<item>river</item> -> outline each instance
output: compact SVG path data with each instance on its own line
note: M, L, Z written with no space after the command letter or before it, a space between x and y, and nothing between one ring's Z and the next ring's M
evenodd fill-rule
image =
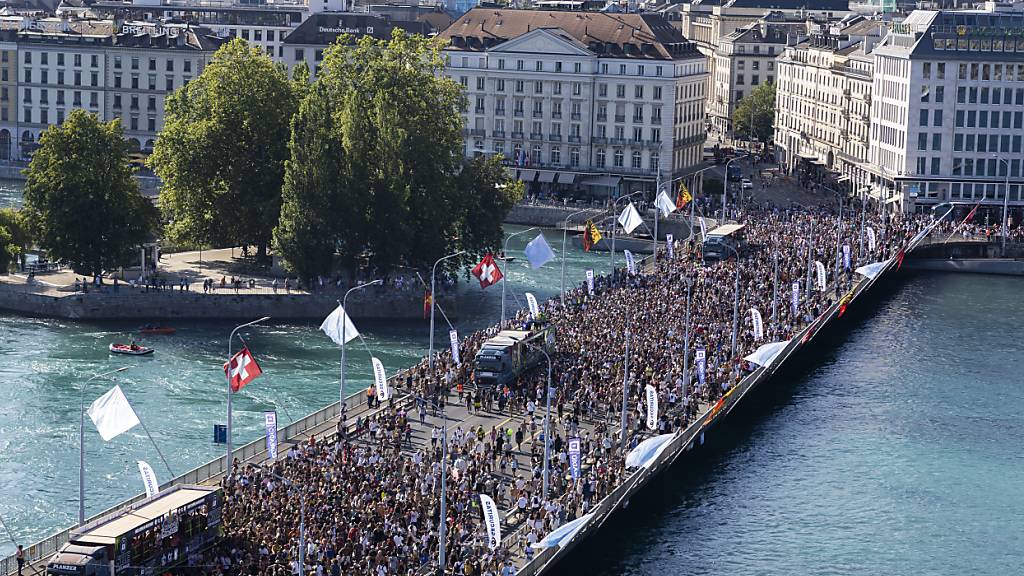
M728 421L709 451L680 463L654 485L654 494L637 501L594 539L579 546L559 568L558 574L629 575L662 576L666 574L752 576L899 574L969 574L976 576L1019 574L1024 562L1024 458L1020 453L1024 431L1024 380L1019 376L1023 319L1021 280L1007 277L927 274L911 276L866 319L856 325L810 369L788 382L774 382L767 407Z

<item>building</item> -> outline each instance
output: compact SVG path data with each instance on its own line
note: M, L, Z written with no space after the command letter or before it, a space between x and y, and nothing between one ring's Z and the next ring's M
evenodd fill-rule
M844 191L856 191L870 184L869 134L874 62L872 51L887 32L885 23L856 16L815 30L807 39L785 49L777 62L775 139L777 159L788 173L795 174L806 180L825 180L832 173Z
M668 22L658 15L492 9L476 8L461 17L440 36L448 44L444 51L448 66L445 73L465 86L469 106L464 116L466 156L502 154L532 192L579 191L604 195L619 190L652 189L655 181L687 173L702 160L707 71L705 58Z
M15 155L13 144L18 133L17 128L18 81L17 76L17 50L16 35L13 30L0 30L0 161L10 161Z
M914 11L891 31L873 52L875 59L871 114L870 159L876 167L875 190L881 190L885 201L906 210L947 201L981 202L1002 205L1009 186L1009 204L1024 207L1022 168L1024 161L1024 13L1020 8L988 4L985 10L943 11Z

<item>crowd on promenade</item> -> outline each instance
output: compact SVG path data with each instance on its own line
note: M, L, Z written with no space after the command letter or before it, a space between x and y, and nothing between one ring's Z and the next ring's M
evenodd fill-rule
M339 428L338 438L309 440L266 468L240 465L225 480L225 541L210 562L209 574L298 575L299 520L305 520L305 574L368 574L378 576L427 573L437 564L440 521L447 526L447 571L459 575L511 576L517 563L535 553L531 545L559 526L588 512L627 475L624 454L646 435L643 390L648 383L656 388L661 408L656 433L670 433L685 427L753 368L743 358L764 343L791 338L852 287L856 267L891 257L931 216L907 216L884 219L869 213L863 222L852 206L841 220L831 212L761 210L737 215L746 228L747 245L740 257L704 265L698 241L676 242L671 259L663 248L656 263L631 275L622 268L596 278L592 292L585 284L543 304L540 317L557 328L557 352L553 355L550 487L544 500L543 441L546 369L538 369L516 383L486 396L473 389L471 357L497 326L471 335L461 343L463 363L456 364L448 351L438 354L431 368L424 362L410 369L399 388L417 400L386 405ZM488 548L478 495L489 494L503 512L505 527L518 529L495 549ZM447 439L439 432L434 414L453 404L494 416L487 425L449 424ZM620 446L620 426L627 337L629 341L627 447ZM566 441L575 436L581 440L584 465L578 480L572 479ZM439 501L442 464L447 470L447 515L441 520ZM764 317L764 337L755 340L750 311L756 307ZM706 351L706 373L697 375L693 352L699 347ZM523 328L537 321L521 310L507 325ZM828 288L817 290L817 260L825 265ZM794 304L791 285L800 282L800 297Z

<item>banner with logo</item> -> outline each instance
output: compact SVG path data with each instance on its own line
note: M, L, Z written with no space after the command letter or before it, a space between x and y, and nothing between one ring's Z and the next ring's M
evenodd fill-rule
M159 484L153 470L149 464L144 461L137 461L139 469L145 489L147 498L153 497L159 493Z
M667 255L669 259L674 259L674 238L673 234L666 234L666 245Z
M849 244L844 244L842 248L843 254L843 261L844 269L849 270L851 267L851 249Z
M705 383L706 373L706 349L703 347L698 347L695 352L696 365L697 369L699 383L703 387Z
M876 237L875 232L871 226L866 228L868 243L868 247L870 251L874 251L876 246Z
M702 237L702 241L707 238L706 237L707 233L706 232L706 226L704 217L699 217L699 221L701 232Z
M390 392L384 367L380 360L375 357L371 357L371 362L373 367L374 377L377 393L377 397L379 401L387 401L390 397Z
M452 329L449 333L451 348L452 357L455 363L456 367L461 367L460 354L459 341L458 334L456 330Z
M536 298L534 294L527 292L526 291L525 295L528 306L530 312L531 318L535 319L539 317L540 312L538 303Z
M586 269L586 278L589 295L594 295L594 269Z
M491 550L495 549L501 544L501 533L499 512L497 507L492 498L484 494L480 494L481 505L488 536L488 545Z
M800 282L795 280L792 284L792 312L794 316L798 313L800 296Z
M816 273L818 290L822 292L826 291L827 285L826 275L826 271L825 267L823 263L819 261L814 262L817 275Z
M755 308L751 308L750 312L751 314L753 328L753 332L755 341L760 341L763 337L763 319L759 310Z
M647 418L646 423L648 430L656 430L658 423L658 398L657 391L652 385L648 384L645 388L646 398Z
M626 262L627 268L627 272L631 275L636 275L636 270L635 261L632 252L628 250L623 250Z
M265 420L266 440L266 447L269 459L272 460L276 459L278 455L278 427L276 411L264 411Z
M575 480L579 479L581 472L581 443L579 438L570 438L568 441L568 450L569 460L572 477Z

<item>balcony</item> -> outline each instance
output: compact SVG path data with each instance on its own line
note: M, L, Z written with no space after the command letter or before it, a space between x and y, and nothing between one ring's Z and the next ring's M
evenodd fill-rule
M514 111L514 116L517 117L522 117L525 115L524 114L523 110L519 109L518 109Z
M606 122L607 120L607 114L598 114L597 117L597 121L600 122Z
M624 123L625 121L625 115L615 115L615 122L618 123Z
M504 130L496 130L492 131L492 137L495 138L505 138L505 134L506 134Z
M523 132L517 132L513 131L511 134L512 139L516 139L521 140L524 136Z
M534 118L542 118L543 116L543 111L541 110L534 110L532 114Z
M580 143L582 138L578 135L572 135L568 137L568 142L571 143Z
M485 108L481 107L476 107L475 109L475 113L478 114L484 114L485 112Z
M497 108L495 111L495 115L498 116L505 116L506 114L506 109L504 108Z
M552 142L561 142L562 138L561 134L549 134L548 136L548 140Z
M621 138L613 138L609 140L609 143L616 146L622 146L626 145L627 141L625 139Z
M551 117L553 119L560 119L563 117L562 116L561 112L552 112Z
M652 117L650 121L651 125L661 125L662 123L662 119L659 115L659 117Z
M533 140L542 140L543 138L543 134L539 133L530 133L530 139Z
M591 144L598 144L602 145L608 143L608 139L605 137L592 137L591 140Z
M577 120L577 121L581 119L581 114L579 113L572 113L571 116L571 120Z
M483 129L469 129L468 132L470 136L474 136L483 137L486 135L486 131Z

